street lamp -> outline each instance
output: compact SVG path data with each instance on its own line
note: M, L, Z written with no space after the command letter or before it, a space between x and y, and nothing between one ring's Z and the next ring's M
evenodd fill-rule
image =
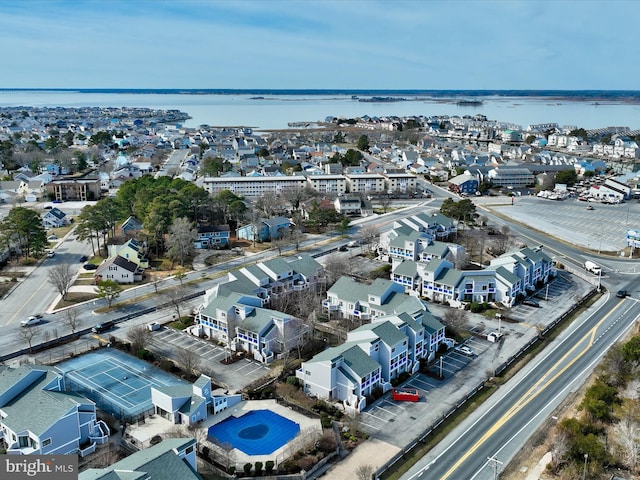
M587 465L588 459L588 455L586 452L584 455L585 464L584 462L583 479L584 480L586 479Z

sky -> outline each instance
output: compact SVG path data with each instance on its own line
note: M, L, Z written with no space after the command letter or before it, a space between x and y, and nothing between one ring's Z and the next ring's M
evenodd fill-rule
M0 48L3 53L0 88L287 89L486 89L633 90L639 89L640 58L640 0L591 1L587 0L486 1L480 0L152 0L0 0Z

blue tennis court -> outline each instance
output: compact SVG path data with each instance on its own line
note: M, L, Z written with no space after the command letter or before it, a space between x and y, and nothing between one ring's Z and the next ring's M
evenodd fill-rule
M151 400L151 386L187 385L187 383L169 374L142 360L117 350L104 348L69 360L60 364L56 367L64 376L66 390L79 393L94 401L99 408L129 422L134 421L138 415L150 412L153 408Z

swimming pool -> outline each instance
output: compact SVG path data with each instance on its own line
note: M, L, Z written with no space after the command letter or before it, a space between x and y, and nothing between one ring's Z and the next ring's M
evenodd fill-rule
M208 438L220 445L228 444L240 450L248 455L267 455L272 453L296 436L300 431L300 425L269 410L253 410L239 417L232 416L209 428L208 433Z

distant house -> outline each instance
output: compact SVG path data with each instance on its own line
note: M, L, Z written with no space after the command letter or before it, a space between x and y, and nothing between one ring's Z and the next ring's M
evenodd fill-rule
M42 224L43 228L47 229L54 228L58 228L68 223L66 217L66 213L57 208L52 208L43 216L42 220Z
M459 194L474 194L478 189L478 181L476 177L472 175L466 174L462 174L449 179L449 190Z
M346 215L357 216L362 214L362 201L359 195L342 195L337 197L334 203L336 211L341 214Z
M141 222L134 216L129 216L121 226L121 231L123 235L132 235L142 230L143 230L143 226Z
M203 478L197 473L196 452L197 441L192 438L168 438L155 445L132 454L108 467L96 469L90 468L78 474L78 480L96 480L135 479L164 480L168 479L183 480L199 480Z
M141 281L143 272L141 268L135 263L119 255L114 257L111 257L101 264L95 271L94 277L96 282L107 280L112 280L120 284L129 284L137 281Z
M109 245L109 256L112 257L120 256L136 264L140 268L149 268L149 261L145 254L146 248L144 242L133 239L130 239L122 245Z
M280 216L269 219L261 219L255 224L249 224L237 229L237 238L253 241L268 241L279 238L289 229L294 225L287 217Z
M200 226L197 230L197 238L194 242L194 247L198 249L214 248L215 249L228 248L230 243L230 229L228 225L218 225L216 226Z
M21 366L16 368L0 367L0 437L7 446L7 453L20 455L41 454L77 454L84 456L95 451L96 445L108 443L109 429L103 421L97 420L95 404L83 396L63 391L64 378L51 367L39 366Z

